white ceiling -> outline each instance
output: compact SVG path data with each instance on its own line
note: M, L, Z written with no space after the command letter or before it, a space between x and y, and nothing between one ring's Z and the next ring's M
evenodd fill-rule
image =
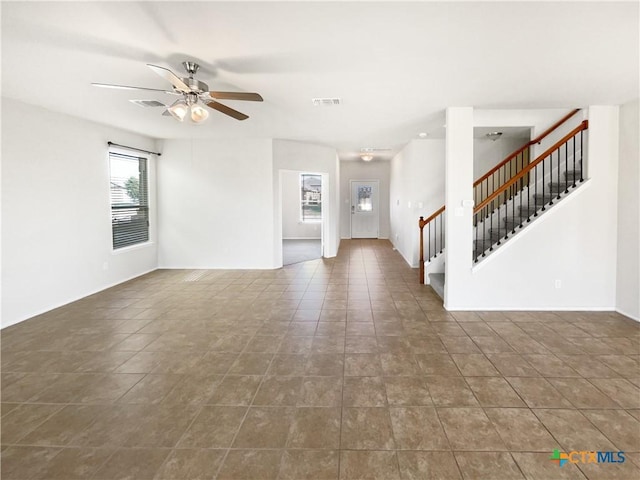
M392 148L387 157L423 131L434 137L443 136L444 110L447 106L473 106L477 108L570 108L598 104L620 104L639 96L638 3L514 2L480 3L438 2L299 2L138 2L2 3L2 95L157 138L209 138L242 137L283 138L334 146L344 159L354 158L361 147ZM169 85L144 65L150 63L166 66L182 76L181 61L194 59L203 66L197 77L213 90L259 91L265 99L264 103L230 101L222 102L251 116L243 123L214 111L205 124L197 126L161 116L161 110L136 106L127 99L153 99L170 103L165 94L102 89L90 86L91 81L166 89ZM341 97L343 105L335 107L313 107L313 97Z

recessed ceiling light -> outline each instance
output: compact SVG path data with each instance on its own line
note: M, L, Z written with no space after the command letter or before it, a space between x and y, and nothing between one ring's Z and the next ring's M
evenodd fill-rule
M428 135L428 133L424 132L422 132L417 135L421 138L426 138Z

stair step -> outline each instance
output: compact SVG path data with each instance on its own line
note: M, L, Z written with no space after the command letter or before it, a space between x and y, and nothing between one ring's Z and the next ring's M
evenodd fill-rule
M575 179L576 181L580 179L582 174L581 170L568 170L563 173L563 174L566 179L572 181L572 183Z
M496 242L507 235L511 235L512 230L510 227L509 229L503 228L497 229L499 228L492 228L494 229L489 229L489 233L490 237L493 242Z
M484 239L473 240L475 250L486 249L490 247L493 243L496 243L494 241L488 238Z
M549 203L552 199L556 199L558 195L553 195L549 193L545 193L544 195L540 194L534 194L534 201L536 205L543 205Z
M572 187L572 183L567 181L568 182L564 182L562 181L560 182L554 182L548 183L549 188L552 193L556 193L557 194L558 192L562 193L569 189L568 188Z
M517 216L518 217L504 217L503 220L507 229L513 230L516 227L520 227L520 225L522 225L526 222L527 218L526 216L521 217Z
M535 214L539 208L534 204L532 204L528 206L524 205L522 207L518 207L519 211L519 213L523 218L527 218Z

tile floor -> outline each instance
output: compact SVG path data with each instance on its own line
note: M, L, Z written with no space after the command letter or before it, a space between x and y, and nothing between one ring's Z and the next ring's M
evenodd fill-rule
M639 479L640 471L640 325L615 313L519 312L447 312L429 287L418 286L416 275L386 241L343 241L338 258L301 264L275 271L157 271L2 331L2 479L56 479L383 479ZM553 450L625 451L627 461L617 464L567 464L561 468L548 459Z

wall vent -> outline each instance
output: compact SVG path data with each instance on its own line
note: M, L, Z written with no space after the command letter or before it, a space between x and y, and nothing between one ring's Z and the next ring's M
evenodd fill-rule
M130 103L131 102L142 107L164 107L166 106L162 103L158 101L152 100L130 100Z
M314 98L313 97L312 102L314 106L333 106L340 105L341 103L341 99L339 98Z

